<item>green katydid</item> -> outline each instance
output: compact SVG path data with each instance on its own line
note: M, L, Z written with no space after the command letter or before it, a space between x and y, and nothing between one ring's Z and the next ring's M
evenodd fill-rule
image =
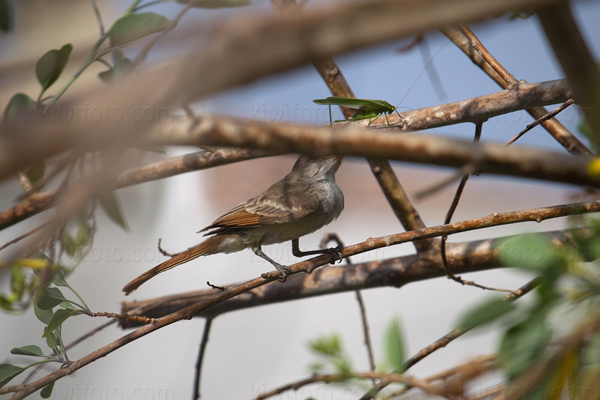
M388 113L389 114L396 112L401 119L401 117L396 108L386 101L380 100L357 99L353 98L335 97L329 97L325 99L319 99L313 100L316 104L329 106L330 114L330 122L331 120L331 105L337 105L357 109L356 113L351 117L346 120L339 120L333 121L330 123L349 121L353 121L366 119L370 119L369 126L373 120L383 114L384 114L389 127Z

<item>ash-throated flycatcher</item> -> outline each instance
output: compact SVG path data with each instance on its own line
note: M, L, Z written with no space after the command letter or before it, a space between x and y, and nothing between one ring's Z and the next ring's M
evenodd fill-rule
M290 271L289 267L277 263L262 252L261 246L292 240L292 253L298 257L316 254L330 253L334 262L336 257L341 258L340 249L328 249L303 252L299 250L299 237L309 234L330 223L339 216L344 206L343 194L335 181L335 175L343 158L336 156L314 159L301 155L290 173L261 194L237 206L199 232L208 231L205 235L213 235L201 243L176 255L134 279L122 289L127 295L158 274L203 255L236 252L250 247L255 254L271 263L282 275L282 282Z

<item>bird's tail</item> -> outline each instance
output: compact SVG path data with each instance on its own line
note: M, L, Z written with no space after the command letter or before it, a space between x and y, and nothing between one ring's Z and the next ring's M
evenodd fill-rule
M168 260L151 269L129 282L122 290L127 295L134 291L147 281L157 275L163 272L201 256L207 254L209 254L219 246L225 238L222 236L213 236L196 246L174 256Z

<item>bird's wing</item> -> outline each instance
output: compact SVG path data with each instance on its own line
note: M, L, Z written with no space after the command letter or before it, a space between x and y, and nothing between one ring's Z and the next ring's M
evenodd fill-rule
M214 228L240 228L260 226L272 224L291 222L302 218L315 211L319 205L318 198L304 188L299 189L294 185L290 185L285 181L280 181L268 189L260 195L245 202L235 207L227 213L216 220L208 227L202 231Z

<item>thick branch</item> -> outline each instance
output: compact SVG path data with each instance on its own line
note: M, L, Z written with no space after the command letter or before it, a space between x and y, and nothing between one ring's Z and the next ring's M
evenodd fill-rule
M89 117L89 110L117 110L119 115L133 118L139 110L155 112L189 103L211 94L304 64L309 61L358 49L459 22L469 22L518 8L532 7L550 3L555 0L505 0L501 2L483 2L479 0L413 0L399 2L395 0L377 0L373 1L346 2L320 7L304 15L280 19L266 18L254 18L248 15L221 23L213 35L193 47L189 56L100 90L92 96L76 99L45 111L50 120L40 121L31 118L11 123L0 137L0 179L4 179L38 161L71 149L101 149L110 145L120 148L134 144L140 132L146 129L160 117L144 119L137 123L109 118L98 121ZM189 79L194 76L209 77L212 79ZM62 119L65 110L70 111L66 118Z
M442 32L456 45L478 66L496 82L500 86L505 89L509 86L514 85L516 81L514 77L506 82L471 45L471 41L464 35L456 25L442 29ZM542 126L568 151L573 154L584 155L591 155L592 153L585 145L556 119L543 121ZM532 106L526 110L536 120L546 115L548 111L541 105ZM509 73L508 77L513 77ZM496 65L502 68L502 66Z
M265 273L260 277L222 291L181 310L158 319L108 344L72 363L65 368L59 369L40 379L24 386L12 399L22 399L28 395L57 380L73 373L79 369L148 334L183 319L190 319L195 315L207 309L239 295L280 279L280 272ZM496 225L533 220L540 221L549 218L579 213L595 212L600 210L600 202L596 203L586 203L529 210L494 215L444 226L427 228L419 231L414 231L378 238L370 239L366 242L345 248L342 253L344 257L379 248L414 240L444 235ZM329 263L331 257L324 255L289 266L293 273L304 272Z
M407 283L444 275L446 273L438 265L415 255L392 259L341 266L330 266L308 275L291 275L285 285L270 285L262 287L215 306L199 316L213 316L226 312L266 304L347 291L384 286L399 287ZM344 249L344 257L367 251L410 240L411 237L418 238L440 236L457 229L453 225L461 226L461 229L468 230L503 224L557 217L567 215L576 210L570 206L559 206L546 208L499 214L468 221L378 238L371 238L364 242ZM448 244L447 257L450 270L457 273L478 271L497 267L498 261L494 247L498 239L482 241ZM149 300L122 304L122 314L143 305L145 315L151 317L162 316L214 295L212 290L201 291ZM555 240L566 241L571 239L564 232L560 231L552 233ZM600 211L600 204L590 203L582 208L590 212ZM151 304L155 304L154 311L149 308Z
M394 113L388 116L391 125L399 125L405 130L418 130L429 129L466 122L476 123L500 115L526 109L564 102L573 97L565 79L531 84L523 81L502 91L469 99L400 113L400 117ZM384 117L381 117L370 126L387 126L387 122Z
M154 141L158 143L170 142L170 144L236 146L284 152L299 152L316 155L333 154L367 157L376 157L416 163L460 168L470 164L482 173L488 173L522 177L594 187L600 187L600 182L588 172L589 157L576 157L542 150L519 147L506 147L502 145L486 143L477 145L467 141L422 135L406 134L397 135L371 130L367 131L354 125L335 130L327 128L317 128L304 126L233 121L225 118L212 117L202 120L195 129L177 137L173 135L166 137L157 132Z
M444 271L430 262L417 255L411 255L397 258L358 264L338 266L327 266L308 275L298 274L289 277L285 284L266 285L231 299L215 306L195 316L205 317L257 306L342 292L386 286L399 287L409 283L436 277L444 276ZM447 256L452 265L451 270L457 273L480 271L499 267L494 249L497 239L448 245ZM122 314L141 306L145 308L144 315L153 318L162 317L213 295L215 291L208 289L199 291L180 294L147 300L122 303ZM121 327L140 326L129 321L121 321Z
M548 39L573 89L577 103L582 107L584 114L593 134L591 139L597 147L600 147L600 72L597 65L582 36L578 25L574 19L568 2L562 2L542 7L537 10L540 21Z

